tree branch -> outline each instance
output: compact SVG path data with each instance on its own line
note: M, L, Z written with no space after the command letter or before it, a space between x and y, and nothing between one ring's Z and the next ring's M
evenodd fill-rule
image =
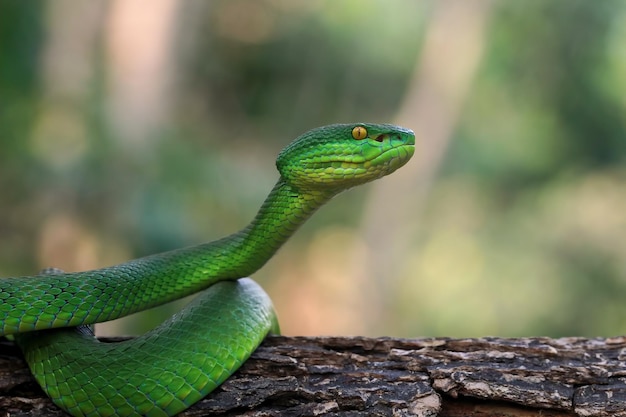
M224 416L422 416L524 416L562 417L569 416L626 416L626 338L598 339L569 338L555 339L544 338L418 339L413 340L382 338L333 338L269 337L245 365L219 389L181 415L188 417L219 413ZM17 349L8 341L0 344L0 411L0 417L55 417L64 415L45 396L31 377Z

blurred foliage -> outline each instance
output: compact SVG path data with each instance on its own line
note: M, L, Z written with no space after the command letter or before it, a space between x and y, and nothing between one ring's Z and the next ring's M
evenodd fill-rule
M446 329L457 328L459 334L478 335L486 332L511 335L606 335L623 333L626 325L626 308L621 301L626 293L626 169L626 124L623 89L626 79L623 43L625 10L621 2L592 3L581 1L531 2L496 2L483 61L439 180L430 198L423 254L419 264L424 273L411 283L428 297L420 302L433 305L419 316L436 319L423 325L427 334L446 334Z
M92 26L66 19L61 26L51 17L73 7L65 2L25 2L11 0L0 3L0 176L0 271L7 276L28 274L50 263L70 270L103 266L143 255L218 238L246 224L276 179L272 158L291 138L313 126L354 120L393 121L417 66L424 34L437 1L247 1L179 2L166 51L171 78L159 78L160 71L135 75L130 84L169 85L158 98L164 107L142 136L140 113L126 112L131 122L119 122L109 108L125 103L114 95L116 63L110 40L116 8L113 1L95 11ZM333 322L346 323L339 331L410 336L549 335L611 335L625 332L626 326L626 214L626 94L626 4L617 0L598 2L575 0L513 2L492 1L483 57L447 153L421 214L414 221L421 223L400 279L393 281L392 320L383 331L359 322L359 308L368 308L368 301L348 302L339 283L336 295L313 287L302 271L341 262L338 250L358 239L358 221L366 190L352 192L325 207L257 277L271 290L289 334L338 332ZM337 319L312 319L312 325L297 327L297 316L325 317L320 309L293 301L317 296L340 308ZM75 27L69 39L89 39L74 33L91 33L84 57L72 49L59 56L60 27ZM57 60L75 69L87 62L88 77L51 70ZM139 19L138 28L126 42L131 54L140 52L130 49L142 37ZM301 283L284 292L282 277ZM148 107L151 101L136 93L141 106ZM150 326L158 315L149 314Z

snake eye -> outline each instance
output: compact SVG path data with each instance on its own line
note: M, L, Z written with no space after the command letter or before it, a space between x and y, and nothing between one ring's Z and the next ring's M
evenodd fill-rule
M352 137L357 140L362 140L366 138L368 134L367 130L363 127L361 126L357 126L352 129Z

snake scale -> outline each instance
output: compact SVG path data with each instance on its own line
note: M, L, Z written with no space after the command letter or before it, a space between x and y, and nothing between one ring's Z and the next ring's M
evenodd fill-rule
M324 126L305 132L280 152L276 162L280 177L252 222L240 231L216 241L136 259L119 265L84 272L68 273L50 270L35 276L0 278L0 335L11 335L22 350L35 378L53 402L74 416L172 416L184 410L216 388L243 363L270 332L279 333L278 324L270 299L257 284L247 277L264 265L278 249L313 212L341 191L388 175L406 163L413 156L415 139L412 131L395 125L356 123ZM179 313L145 335L120 343L100 343L85 325L110 320L162 304L198 292L198 296Z

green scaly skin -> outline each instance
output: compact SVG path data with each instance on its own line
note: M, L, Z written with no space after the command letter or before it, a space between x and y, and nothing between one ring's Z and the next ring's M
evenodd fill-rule
M54 402L74 416L170 416L182 411L217 387L244 362L269 332L278 332L278 326L269 297L251 279L240 279L258 270L312 213L339 192L389 174L405 164L414 153L414 134L410 130L391 125L358 123L332 125L314 129L300 136L280 153L277 162L280 178L252 222L243 230L213 242L146 257L115 266L86 272L41 274L37 276L0 279L0 335L14 335L23 352L36 379ZM110 320L171 301L201 291L200 295L180 313L145 335L129 341L113 344L100 343L84 329L56 329ZM358 126L365 128L365 137L353 138L353 129Z

